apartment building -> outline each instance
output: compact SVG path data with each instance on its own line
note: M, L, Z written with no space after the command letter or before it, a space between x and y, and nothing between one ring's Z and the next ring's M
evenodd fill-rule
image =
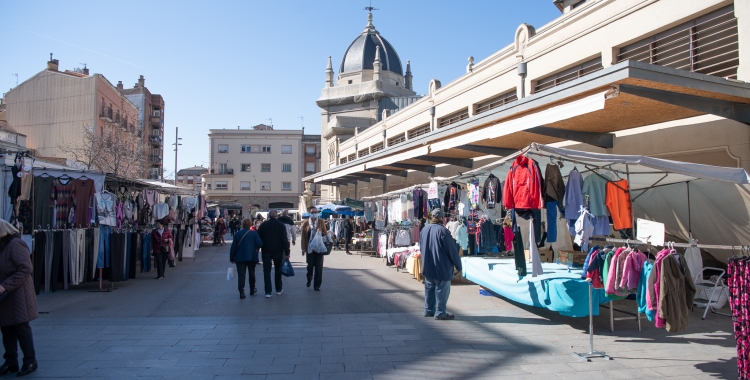
M121 81L118 82L117 89L128 99L135 104L138 110L138 129L144 133L142 134L143 142L148 147L144 150L146 165L144 169L143 178L158 180L163 180L164 123L165 111L165 103L163 97L158 94L152 94L145 85L145 78L141 74L138 80L134 85L133 88L125 89Z
M321 170L321 135L307 135L303 134L301 139L302 163L302 168L304 168L304 172L303 176L308 176L318 172ZM300 187L301 189L310 191L313 197L320 197L320 186L317 186L313 183L308 183L306 188L300 177Z
M203 175L203 187L202 192L210 201L220 204L242 204L243 215L250 215L250 210L261 210L273 208L285 208L296 209L301 195L304 189L301 179L306 171L319 169L318 158L320 136L305 137L302 130L274 130L273 126L261 124L248 129L213 129L209 130L210 157L209 173Z
M347 76L350 69L367 76L382 70L382 47L353 43L345 54L335 86L330 62L326 71L326 82L316 103L322 110L322 143L325 147L322 172L303 179L323 187L323 196L334 199L346 197L361 198L428 182L431 176L453 176L510 154L535 142L603 153L648 155L689 162L738 167L750 171L750 118L732 110L747 109L750 99L750 60L744 59L750 49L750 2L741 0L556 0L553 4L562 14L541 27L520 23L506 46L498 46L497 52L476 62L470 57L465 74L449 82L431 78L427 95L361 124L341 118L344 108L360 108L350 99L370 99L382 101L387 94L373 85L356 92ZM348 58L354 46L363 51L358 67ZM498 39L492 37L486 42L493 45Z
M81 70L59 70L59 60L51 59L47 63L47 68L34 75L6 93L6 117L8 125L20 134L26 135L26 146L34 150L37 157L65 164L73 158L65 149L80 144L84 139L86 129L100 134L107 128L117 128L142 137L142 130L136 128L139 120L139 110L133 102L123 95L101 74L89 75L89 69L85 67Z
M176 178L175 185L180 185L196 189L198 191L202 191L202 175L207 173L210 171L208 169L202 166L195 166L189 168L181 169L177 172L177 176Z

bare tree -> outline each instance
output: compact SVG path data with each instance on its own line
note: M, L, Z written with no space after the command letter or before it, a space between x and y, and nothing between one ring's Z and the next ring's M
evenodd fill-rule
M119 123L111 122L97 132L93 127L84 127L83 138L79 143L61 148L69 157L73 167L89 170L96 170L131 178L141 178L146 162L145 145L142 137L138 137L135 132L128 129L126 123Z
M104 144L104 139L102 134L97 134L93 126L83 126L82 140L76 143L59 148L69 156L69 161L72 161L72 165L83 170L101 170L100 163L104 155L106 148Z

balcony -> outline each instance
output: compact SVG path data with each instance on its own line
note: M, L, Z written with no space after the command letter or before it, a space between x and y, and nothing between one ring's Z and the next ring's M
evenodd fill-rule
M151 125L161 128L163 128L163 117L159 115L151 115L149 118Z
M104 119L105 121L112 122L113 120L113 111L111 107L108 107L102 106L100 114L100 118Z
M210 175L215 176L230 176L234 175L234 170L229 168L225 169L221 169L217 170L213 169L210 170Z
M163 163L162 162L162 156L158 155L150 155L149 158L149 162L159 164Z
M151 135L148 137L148 141L153 144L156 145L160 146L163 145L163 141L161 136L155 135Z

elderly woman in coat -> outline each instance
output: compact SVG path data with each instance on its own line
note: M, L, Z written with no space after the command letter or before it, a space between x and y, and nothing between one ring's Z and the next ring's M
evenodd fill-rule
M37 318L37 302L32 277L32 264L28 247L21 237L19 231L6 221L0 219L0 328L4 349L4 363L0 368L0 376L18 372L17 376L24 376L34 372L37 368L32 332L29 322ZM23 364L19 372L18 361L18 348L19 344L24 355Z

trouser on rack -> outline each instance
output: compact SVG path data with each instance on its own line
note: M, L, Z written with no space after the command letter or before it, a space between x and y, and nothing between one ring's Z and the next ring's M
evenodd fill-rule
M3 356L6 364L13 365L18 363L18 347L19 345L24 355L23 360L24 365L28 365L36 363L35 352L32 331L28 321L20 324L0 327L2 334L2 339L5 352Z
M95 266L98 268L106 268L110 267L111 251L110 252L111 244L110 237L112 230L111 226L105 225L101 225L99 229L100 231L98 249L97 265Z
M144 234L142 240L142 264L141 268L142 272L150 272L151 268L151 251L152 253L151 239L150 235Z
M274 280L276 291L281 292L283 288L281 269L283 258L283 253L271 254L262 254L264 276L265 294L271 294L273 289L271 279L271 270L273 264L274 274Z
M312 252L308 253L306 258L307 268L307 282L313 282L314 289L320 289L322 282L322 277L324 258L325 255L319 253Z

